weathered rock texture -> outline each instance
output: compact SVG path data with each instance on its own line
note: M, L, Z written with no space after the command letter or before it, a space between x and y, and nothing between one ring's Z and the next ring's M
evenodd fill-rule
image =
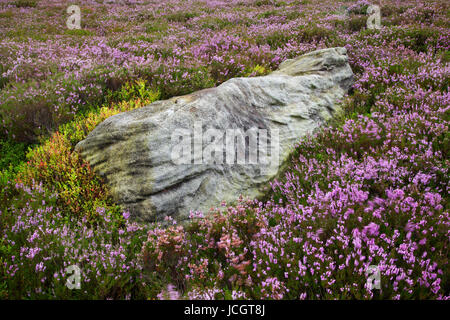
M331 117L338 108L337 101L342 98L353 82L353 74L344 48L332 48L315 51L282 63L276 71L267 76L248 78L234 78L214 88L204 90L188 95L154 103L142 108L112 116L96 127L76 148L100 175L104 176L116 201L129 210L137 221L161 221L167 214L181 220L188 217L190 210L208 212L210 208L219 206L221 201L234 202L239 196L260 197L263 189L282 167L296 143L305 134L310 133ZM177 142L172 141L172 135L181 129L194 131L194 124L202 122L203 134L208 129L226 130L232 128L247 130L251 128L267 129L271 147L276 145L272 135L277 129L279 134L279 165L265 166L261 164L246 164L196 163L175 164L172 153ZM211 139L204 136L200 151L204 151ZM201 154L193 152L193 157L197 163L202 160Z

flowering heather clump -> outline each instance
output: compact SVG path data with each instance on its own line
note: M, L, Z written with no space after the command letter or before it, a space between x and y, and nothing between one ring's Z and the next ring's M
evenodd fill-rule
M0 297L9 298L288 299L450 299L449 241L450 237L449 200L449 88L450 36L446 1L383 1L380 5L382 30L366 29L368 1L323 1L189 0L104 2L80 0L82 30L66 29L66 1L0 1L0 133L2 156L0 178ZM111 115L147 104L160 97L165 98L213 86L233 77L266 75L282 61L319 48L345 46L357 81L342 104L342 111L329 126L298 142L283 176L273 182L265 200L241 199L235 204L206 213L192 212L190 223L178 224L170 219L147 230L129 222L108 196L106 186L72 149L101 121ZM73 264L80 266L83 281L81 290L67 289L65 268ZM372 265L379 269L381 289L371 288L367 277ZM21 141L39 143L27 152ZM24 163L21 159L15 153L27 153Z

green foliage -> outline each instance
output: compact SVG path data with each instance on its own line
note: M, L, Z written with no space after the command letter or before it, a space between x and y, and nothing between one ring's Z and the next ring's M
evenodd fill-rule
M245 76L249 77L253 76L257 76L266 75L269 71L264 67L260 65L257 65L251 68L250 69Z
M14 12L11 10L6 10L8 11L0 12L0 18L5 18L10 19L14 16Z
M296 10L298 11L290 11L286 13L285 13L287 20L295 20L302 17L305 17L305 12Z
M14 181L16 173L15 172L15 168L10 167L8 168L3 168L0 172L0 210L4 210L8 205L9 204L14 193L13 183L10 181Z
M16 0L12 3L17 7L21 8L32 7L36 7L38 3L38 1L36 0Z
M135 99L139 99L144 101L148 100L153 101L158 100L160 94L158 91L154 91L145 80L140 79L132 81L127 81L119 90L115 91L109 90L106 96L106 101L112 101L116 102L120 101L123 102L127 102Z
M271 0L257 0L255 3L256 6L258 7L262 6L269 5L273 4L273 1Z
M13 192L13 188L11 181L14 181L17 172L26 158L27 145L23 143L17 143L11 140L4 141L0 140L0 210L6 206L9 202Z
M233 26L233 23L225 19L223 19L216 17L207 17L198 21L198 23L201 27L203 29L209 29L215 31L225 29L226 27Z
M321 27L315 24L312 24L305 27L300 28L299 33L299 37L300 37L299 41L304 42L312 42L313 40L317 41L324 40L327 42L332 42L335 40L336 36L336 31Z
M349 30L354 31L352 32L357 32L365 28L367 23L367 17L365 16L362 17L358 16L352 16L348 21L348 26Z
M6 168L10 166L15 167L21 163L25 158L25 154L27 145L23 143L17 143L11 140L4 141L0 140L0 169Z
M428 28L422 28L418 29L414 28L415 29L410 29L405 31L404 35L402 35L402 38L405 38L411 41L409 45L412 49L418 52L427 52L428 47L435 47L439 34L435 30Z
M167 30L169 26L168 26L167 22L156 20L153 21L145 25L145 29L147 33L149 33L162 32Z
M94 33L86 29L67 29L63 32L67 35L80 36L93 36L94 34Z
M268 11L267 11L263 13L258 14L257 17L259 19L266 19L270 17L278 15L277 11L275 10L270 10Z
M158 99L160 93L149 90L139 81L137 87L127 87L137 91L123 91L130 99L135 94L145 97L113 104L109 107L105 106L98 110L91 111L84 115L77 116L73 121L61 126L58 131L40 145L30 150L27 154L27 162L20 166L15 180L26 185L30 185L35 181L42 182L45 189L58 194L58 204L68 216L83 216L93 221L97 218L96 207L104 207L115 212L120 212L120 208L113 203L101 178L96 175L88 163L83 160L78 153L73 150L76 143L80 141L101 122L112 115L144 106Z
M442 56L441 60L443 64L449 63L450 61L450 52L449 50L445 50L442 54Z
M227 66L216 62L211 64L209 67L187 68L182 68L168 73L165 68L161 66L156 72L146 76L153 78L152 87L160 88L161 95L161 99L167 99L174 96L178 96L188 94L201 89L212 87L221 81L223 81L224 76L220 76L220 68L226 68ZM165 85L164 77L170 77L172 80L172 85L169 86ZM189 77L183 77L183 75L189 75Z
M184 12L180 11L178 12L172 13L168 15L165 16L168 21L171 22L177 22L184 23L190 19L194 18L195 17L199 15L196 13L188 12Z
M274 50L281 47L284 47L287 42L291 39L291 37L285 33L280 31L275 31L271 33L266 35L261 35L257 36L256 41L257 44L260 45L268 44L272 50Z
M0 90L5 87L8 82L8 79L2 75L3 73L7 71L5 67L0 63Z
M394 64L390 64L388 67L388 72L390 75L395 74L401 74L406 75L409 73L417 73L418 69L424 64L419 61L413 60L405 60L400 63Z

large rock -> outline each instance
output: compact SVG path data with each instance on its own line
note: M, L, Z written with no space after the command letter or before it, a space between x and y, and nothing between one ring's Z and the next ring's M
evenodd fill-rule
M353 82L353 76L344 48L332 48L315 51L282 63L276 71L267 76L248 78L234 78L214 88L204 90L188 95L154 103L142 108L112 116L96 127L76 148L98 173L104 176L116 201L128 210L137 221L161 221L167 214L181 220L188 218L190 210L208 212L210 208L219 206L222 200L233 202L241 195L255 198L263 195L263 190L271 179L277 175L296 143L303 136L313 131L331 117L338 107L337 101L342 98ZM238 137L235 142L233 134L249 134L245 147ZM255 149L254 140L255 136L259 139Z

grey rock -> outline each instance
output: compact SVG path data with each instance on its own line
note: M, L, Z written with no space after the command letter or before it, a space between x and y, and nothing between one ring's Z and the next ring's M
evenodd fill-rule
M255 198L261 197L272 179L280 173L295 145L304 136L312 132L332 117L339 108L338 100L342 98L353 83L353 74L348 62L345 48L330 48L309 53L294 59L284 61L277 70L267 76L231 79L214 88L202 90L188 95L155 102L145 107L112 116L101 123L75 148L106 181L116 201L129 211L135 220L146 222L159 221L169 215L179 220L187 219L191 210L207 213L211 207L219 207L222 200L232 204L240 195ZM238 153L239 139L233 144L229 130L234 128L238 132L250 134L243 150L245 157ZM258 137L257 149L251 142L254 137ZM268 140L263 139L266 131ZM262 163L265 158L269 164ZM235 155L239 160L233 161Z

